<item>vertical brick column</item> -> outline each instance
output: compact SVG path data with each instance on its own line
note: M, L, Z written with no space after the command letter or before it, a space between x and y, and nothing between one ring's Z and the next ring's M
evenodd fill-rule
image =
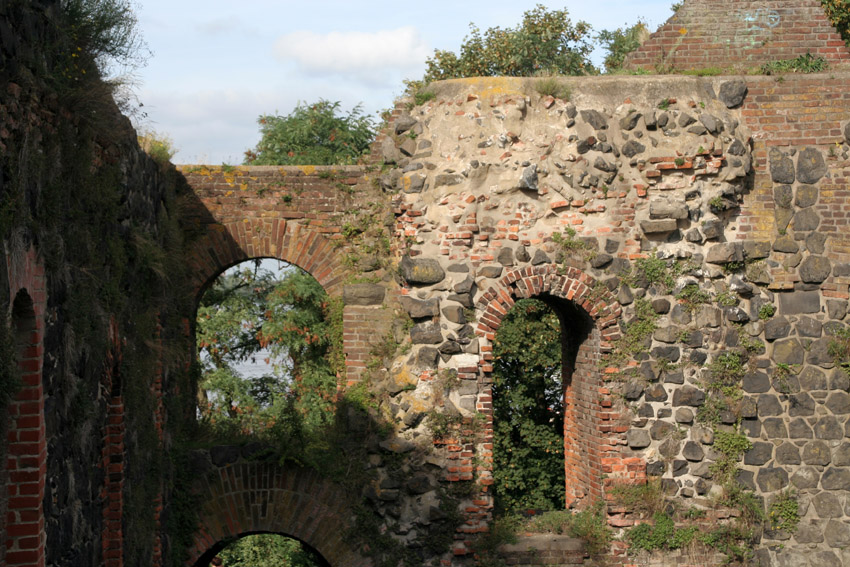
M34 250L29 252L21 265L11 265L7 260L14 297L12 303L12 324L16 339L21 388L9 406L8 446L6 467L8 475L6 490L8 501L4 526L5 564L11 567L16 566L41 567L45 565L45 552L46 540L43 504L45 489L47 450L44 414L44 394L42 381L45 291L43 270L36 261Z
M125 435L124 406L120 368L122 353L122 341L117 324L113 319L110 326L110 341L113 347L107 356L107 367L105 377L105 385L109 394L107 409L107 422L103 445L102 464L106 474L106 479L103 492L104 503L103 510L103 527L102 541L103 563L105 567L123 567L123 532L122 528L125 457L124 439Z

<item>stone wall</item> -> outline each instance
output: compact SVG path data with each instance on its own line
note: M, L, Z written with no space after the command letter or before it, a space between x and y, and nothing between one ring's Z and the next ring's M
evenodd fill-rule
M395 123L396 148L384 142L384 159L399 165L381 178L385 186L397 190L397 237L408 243L401 266L408 299L403 303L416 323L411 332L413 353L395 369L413 367L421 376L417 389L400 394L398 399L427 399L428 377L452 368L465 386L449 398L458 412L490 415L489 362L493 333L515 297L556 297L571 305L567 320L599 315L616 326L594 325L604 340L595 344L593 332L583 344L589 382L581 383L582 359L576 362L571 388L589 403L582 419L582 403L568 403L566 432L568 495L598 497L614 484L658 475L669 494L700 506L721 490L711 471L722 456L714 446L715 436L741 429L753 444L739 464L738 479L770 502L790 485L798 491L804 520L797 535L765 531L763 554L775 554L773 541L783 541L785 558L814 542L825 555L839 554L849 525L840 506L845 471L847 375L827 352L847 326L846 304L848 296L846 155L849 148L843 130L850 118L842 87L846 75L798 78L698 79L563 79L573 91L570 102L537 95L532 81L508 79L457 80L430 86L437 99L400 114ZM617 359L618 337L637 316L636 301L647 301L658 327L635 356ZM725 397L712 382L731 352L743 365ZM670 280L641 271L641 257L660 260ZM570 230L584 245L565 249L552 235ZM455 318L456 307L475 305L474 320ZM468 456L488 459L488 444L482 443ZM771 128L769 115L779 116L790 128ZM836 101L814 113L814 99ZM478 478L488 479L487 466L479 466ZM566 291L583 283L588 293Z
M627 56L624 67L633 70L641 69L656 73L668 73L692 70L721 69L725 71L746 72L775 61L809 55L824 58L832 69L845 68L850 58L843 41L826 16L819 0L769 0L751 1L729 0L686 0L674 15L639 48Z

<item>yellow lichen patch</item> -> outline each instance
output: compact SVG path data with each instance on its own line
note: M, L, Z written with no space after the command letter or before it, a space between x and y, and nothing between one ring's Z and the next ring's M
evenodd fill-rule
M225 194L226 197L230 197L233 193L232 189L231 191L227 191Z
M246 183L241 183L240 186L240 190L242 191L246 191L248 188L248 184Z
M473 77L456 80L470 86L474 93L478 95L481 99L491 99L516 95L523 95L523 79L514 77Z
M286 168L282 167L280 169L279 167L279 172L282 176L286 176L288 174Z
M296 166L306 175L310 175L314 174L316 170L316 166L305 165L307 166Z

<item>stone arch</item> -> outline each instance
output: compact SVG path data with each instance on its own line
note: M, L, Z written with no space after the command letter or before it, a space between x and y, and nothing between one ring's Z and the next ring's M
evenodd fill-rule
M275 258L293 264L310 273L330 295L340 295L343 281L347 271L341 259L339 250L324 233L300 223L289 223L284 219L245 219L245 220L207 225L206 232L197 242L193 243L188 261L191 271L191 285L196 298L200 297L205 288L213 281L215 277L229 267L244 261L257 258Z
M492 343L502 320L518 299L536 297L553 306L561 321L565 352L564 367L565 446L566 506L573 506L588 497L593 500L603 496L603 476L608 470L609 459L618 445L611 437L617 433L609 418L610 393L604 383L599 365L603 353L611 351L613 342L621 335L617 323L622 311L619 304L607 288L590 276L575 268L552 265L513 269L501 277L496 286L486 290L478 300L479 319L477 333ZM481 349L490 360L483 365L484 381L489 390L483 396L492 400L492 346ZM492 412L492 404L483 404L485 411Z
M212 450L214 460L232 461L213 470L195 483L194 491L200 504L198 529L195 534L187 566L206 567L215 555L229 543L240 537L257 533L275 533L295 538L315 550L333 567L370 567L372 563L370 559L361 555L357 546L347 542L345 537L353 521L353 511L348 507L349 497L345 490L320 476L316 471L294 466L281 466L275 463L249 461L238 458L238 448L220 447Z
M47 463L47 449L42 372L43 362L44 318L46 299L44 270L34 249L30 248L25 254L6 254L10 287L11 325L14 338L21 385L8 407L7 446L5 464L5 495L9 498L5 502L3 539L4 565L44 566L46 546L45 518L43 505Z

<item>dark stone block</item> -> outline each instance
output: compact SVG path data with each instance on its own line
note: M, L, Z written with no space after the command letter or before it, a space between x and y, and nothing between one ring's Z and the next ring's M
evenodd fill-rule
M696 462L703 461L705 453L701 445L693 441L687 441L684 446L682 453L685 459L689 461Z
M374 305L379 305L383 303L386 289L383 286L374 284L364 283L352 284L344 286L343 291L343 302L347 305L357 305L361 306Z
M442 333L438 325L430 321L417 324L412 327L410 333L413 344L438 344L442 342Z
M815 414L815 403L811 396L807 393L803 392L789 396L788 414L790 417L811 416Z
M776 460L778 464L787 465L797 465L801 464L801 458L799 449L794 444L787 442L783 442L776 450Z
M445 273L437 260L431 259L414 259L406 255L400 263L400 268L401 274L404 280L412 284L429 285L438 283L445 278Z
M668 399L668 395L663 385L656 383L647 387L645 391L645 400L648 402L663 402Z
M769 153L770 170L771 178L775 183L788 184L794 183L795 179L795 171L792 159L776 148L772 148Z
M755 442L750 449L744 454L744 465L751 465L760 466L771 460L773 456L773 444L764 442Z
M753 372L751 371L745 375L742 381L742 387L746 393L766 393L770 388L770 381L766 373L757 371Z
M742 104L748 90L745 81L741 80L731 80L721 84L718 94L718 98L725 104L727 108L734 108Z
M814 426L814 432L815 438L825 440L831 440L842 439L844 436L844 427L835 416L823 416L817 420Z
M602 114L595 110L581 110L580 113L582 119L596 130L602 130L607 129L608 125L606 118Z
M797 179L800 183L809 184L814 184L824 176L827 172L827 168L822 153L814 148L808 147L799 152L797 162Z
M788 436L792 439L809 439L813 438L813 433L811 428L803 418L796 418L789 421L788 428L789 431Z
M701 390L692 386L687 385L675 390L673 394L673 406L688 406L695 407L702 406L705 402L705 393Z
M821 283L829 277L832 267L830 260L824 256L812 255L803 260L799 267L799 272L801 280L806 283Z
M792 226L793 230L802 232L816 230L820 223L820 218L816 211L812 208L811 208L801 210L794 214L792 222Z
M850 469L846 468L839 468L831 467L822 474L821 485L825 490L846 490L849 485L850 487Z
M777 397L777 396L770 394L760 394L758 398L758 413L760 417L764 417L781 415L783 412L782 406Z
M762 492L774 492L783 489L788 485L789 479L788 473L784 469L771 466L762 468L757 472L756 481L759 487Z

